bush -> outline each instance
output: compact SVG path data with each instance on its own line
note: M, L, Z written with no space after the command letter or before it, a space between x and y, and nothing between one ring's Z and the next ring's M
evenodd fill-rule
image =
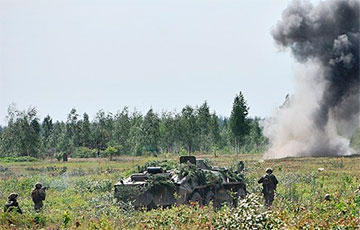
M260 201L260 197L254 194L252 194L248 196L247 195L246 199L241 200L236 208L230 208L226 206L221 209L216 215L213 219L213 223L216 229L280 229L282 225L281 220L276 217L272 212L266 209L263 206Z
M97 151L96 149L92 149L85 147L80 147L76 148L74 152L70 155L73 157L80 158L92 158L97 156Z
M27 156L23 156L21 157L6 157L0 158L0 162L36 162L41 160L38 159L33 157Z

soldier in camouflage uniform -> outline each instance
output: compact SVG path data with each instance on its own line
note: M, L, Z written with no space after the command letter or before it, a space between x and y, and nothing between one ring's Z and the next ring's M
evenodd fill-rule
M271 168L267 168L266 171L266 175L262 176L258 181L258 183L262 183L263 188L262 191L265 201L265 205L267 206L271 206L274 200L275 191L277 186L278 182L277 178L272 174L273 170Z
M17 201L18 194L16 193L12 193L8 196L8 200L5 204L4 207L4 211L5 213L8 212L15 210L19 213L22 214L22 210L21 210Z
M43 200L45 200L46 196L45 187L42 187L42 184L39 182L37 182L34 187L34 188L31 193L31 197L34 203L34 208L36 212L40 212L40 211L43 206Z

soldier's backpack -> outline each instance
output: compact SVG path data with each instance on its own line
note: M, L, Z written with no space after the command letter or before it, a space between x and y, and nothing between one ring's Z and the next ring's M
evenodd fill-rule
M266 185L270 184L271 182L270 176L269 175L265 175L264 177L263 184Z
M270 190L274 189L274 187L273 189L274 185L271 179L270 175L265 175L264 178L263 182L263 186L265 190Z

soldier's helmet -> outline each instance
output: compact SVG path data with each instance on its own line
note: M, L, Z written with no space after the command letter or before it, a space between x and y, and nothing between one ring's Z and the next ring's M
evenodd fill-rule
M324 200L329 201L331 200L331 198L330 194L326 194L325 193Z
M18 196L18 194L16 193L11 193L8 197L9 200L13 200L17 198Z
M40 189L42 186L43 185L39 182L38 181L35 185L35 188Z
M272 173L273 171L273 169L271 168L267 168L266 171L266 173Z

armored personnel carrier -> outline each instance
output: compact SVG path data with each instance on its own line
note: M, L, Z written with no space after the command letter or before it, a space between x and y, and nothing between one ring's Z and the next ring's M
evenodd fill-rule
M225 203L228 205L236 205L238 198L243 198L246 194L246 187L241 172L244 163L240 162L238 169L234 171L230 171L226 168L214 167L210 165L204 160L196 160L195 156L184 156L180 158L180 163L177 169L173 169L167 171L160 167L147 167L145 172L133 174L130 177L115 184L115 197L121 201L131 201L135 207L146 207L150 209L160 206L164 207L176 204L187 204L192 202L196 202L200 205L208 205L211 201L216 208Z

